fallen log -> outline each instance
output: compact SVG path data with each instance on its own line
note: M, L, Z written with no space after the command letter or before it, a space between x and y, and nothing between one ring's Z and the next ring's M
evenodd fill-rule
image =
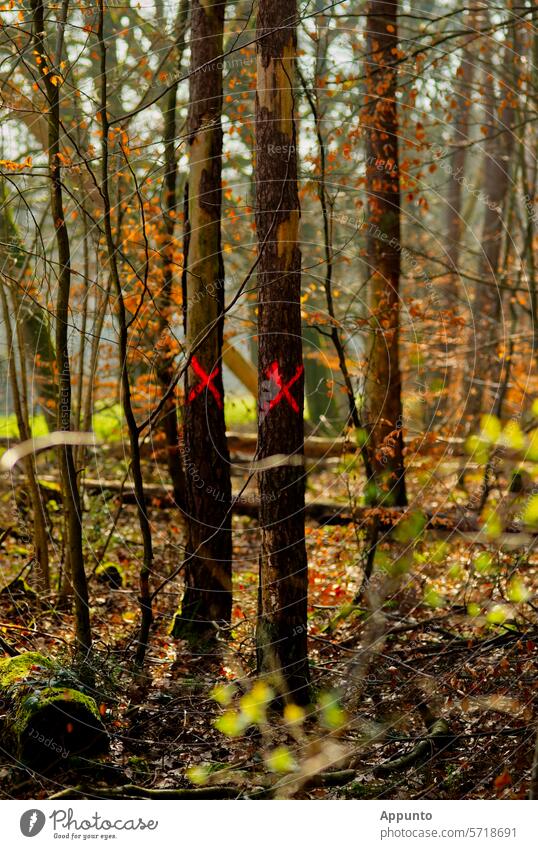
M50 659L36 651L0 660L0 696L4 705L4 714L0 731L0 736L7 749L23 762L36 766L48 766L76 754L99 754L107 749L108 738L95 700L78 689L76 677L67 670L62 669Z
M413 507L402 508L398 507L383 508L373 507L353 507L333 501L318 499L305 502L305 516L321 524L346 525L355 522L359 525L377 519L382 530L389 530L404 518L420 511L426 520L425 529L430 530L465 533L480 533L479 517L477 512L455 509L451 511L437 512L428 511ZM123 481L98 478L82 478L81 483L82 488L91 495L99 495L103 498L120 496L124 504L137 503L132 485ZM174 506L172 486L159 484L145 483L144 488L149 505L158 508L169 508ZM247 494L233 496L232 509L235 514L257 518L259 509L259 501L256 495ZM51 475L40 476L40 482L45 486L49 483L58 484L58 478ZM508 528L507 533L514 533L516 529Z

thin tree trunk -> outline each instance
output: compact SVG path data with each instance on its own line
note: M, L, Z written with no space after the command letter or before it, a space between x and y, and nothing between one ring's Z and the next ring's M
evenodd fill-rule
M48 107L48 164L51 183L51 210L55 228L59 270L56 306L56 362L58 374L58 399L57 424L58 430L71 430L71 380L68 338L69 307L71 286L71 262L69 236L65 219L60 159L60 87L50 78L58 73L48 52L45 31L44 8L41 0L31 0L34 17L33 42L38 55L47 58L39 65ZM62 484L62 496L66 514L68 553L74 597L77 653L83 661L91 650L92 642L87 581L84 564L80 497L72 446L66 445L59 449L59 461Z
M379 496L386 503L402 506L406 504L406 494L403 455L401 380L399 357L399 302L401 237L400 232L400 182L398 153L397 76L394 52L398 44L398 0L371 0L367 10L366 25L367 29L366 92L364 118L366 134L366 186L368 201L368 271L371 275L370 307L373 330L366 389L366 405L371 463L380 491ZM388 165L380 172L375 164L381 161Z
M119 347L121 378L121 399L128 430L133 480L139 525L143 542L143 557L139 575L139 600L141 620L135 663L138 668L142 667L149 639L149 635L153 617L150 588L150 579L153 568L153 549L151 528L147 512L140 453L139 434L132 404L128 362L129 343L126 311L117 262L117 251L113 236L112 227L109 182L109 149L108 145L109 127L107 108L107 76L106 45L104 38L104 0L100 0L97 37L99 43L101 80L100 111L102 135L101 159L102 167L101 187L104 207L103 216L108 258L111 276L116 294L119 331Z
M457 351L457 324L451 322L452 317L457 317L460 306L459 266L462 235L462 225L463 177L465 170L475 64L469 45L465 44L460 63L455 75L453 97L455 102L452 135L453 151L450 156L445 199L446 203L445 222L447 242L446 251L446 260L450 268L446 283L438 288L438 309L442 315L439 325L439 333L433 367L429 380L435 395L427 424L435 427L446 423L458 413L451 400L459 388L459 376L454 368ZM475 28L475 16L473 12L468 12L469 41Z
M290 455L290 462L259 474L261 536L259 610L257 633L258 672L274 677L283 694L294 702L308 701L309 679L307 652L307 600L308 582L304 527L305 474L304 469L304 377L301 328L301 255L298 242L299 212L295 117L295 67L297 48L296 3L285 0L260 0L257 27L256 168L256 221L259 257L258 271L259 299L258 320L259 358L258 456L263 459L276 455Z
M33 297L26 294L28 284L24 280L32 278L28 272L33 250L28 250L21 265L17 270L18 284L10 287L10 296L13 312L17 316L16 331L20 352L20 370L26 370L26 359L31 365L38 391L33 391L31 398L39 403L48 428L53 430L57 415L57 389L54 377L54 369L55 353L45 310L40 307ZM2 228L4 232L4 244L9 246L8 251L14 259L21 255L24 244L13 213L4 181L2 181L0 192L2 207ZM29 419L35 404L28 405L27 393L22 393L21 400L24 413Z
M484 283L478 283L472 309L472 321L470 346L475 352L474 360L469 358L466 386L465 417L470 427L476 426L476 418L482 411L494 409L501 386L500 378L508 348L503 317L503 291L497 285L503 240L505 204L510 184L511 165L514 143L514 135L510 128L514 120L514 110L510 100L512 95L503 88L502 95L505 105L500 112L491 75L486 70L485 89L485 120L491 129L484 143L484 194L486 198L480 242L480 255L478 276ZM492 340L497 340L497 345L491 346ZM507 51L506 60L511 55L511 51ZM501 357L498 348L504 351Z
M221 248L222 95L222 63L208 64L222 52L225 2L207 4L201 0L193 0L191 7L191 75L189 79L189 171L186 273L184 282L186 289L186 337L188 352L198 345L185 374L184 459L188 507L189 535L184 573L185 590L180 615L175 617L174 634L211 632L215 624L228 624L231 618L232 588L231 490L229 456L225 432L222 362L224 291L224 272Z
M48 592L50 588L50 577L47 518L38 483L34 457L31 455L26 458L24 463L32 507L34 532L33 537L34 550L38 573L38 585L41 590ZM0 286L0 292L8 352L9 376L20 439L24 441L30 438L31 432L26 411L23 406L21 398L24 390L24 385L20 387L16 370L15 349L8 300L3 282ZM19 357L24 358L24 352L19 350Z
M177 199L177 165L175 148L177 129L177 98L178 82L170 88L166 98L164 112L164 130L163 135L165 170L164 177L164 201L163 221L166 234L166 242L163 248L163 284L159 299L159 322L158 326L159 346L157 353L156 375L165 393L173 379L174 354L170 344L169 318L173 305L174 267L174 234L176 221ZM175 391L167 398L161 420L166 441L168 470L174 493L175 503L183 512L186 508L186 488L184 470L182 465L177 400ZM180 72L185 45L185 34L188 20L189 0L182 0L177 17L177 32L176 41L178 74Z

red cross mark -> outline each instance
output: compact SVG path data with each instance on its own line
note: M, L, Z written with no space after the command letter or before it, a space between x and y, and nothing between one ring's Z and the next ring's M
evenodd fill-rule
M219 368L215 367L209 375L202 367L195 356L193 356L191 362L192 367L201 380L194 386L190 390L188 397L188 402L192 402L206 387L213 395L219 409L222 409L223 405L220 393L214 385L213 381L219 372Z
M274 407L285 397L292 409L299 414L299 406L289 391L290 387L298 380L303 373L304 369L302 364L297 366L295 373L288 383L284 384L280 374L277 360L266 370L267 377L276 383L280 390L274 398L270 401L269 410Z

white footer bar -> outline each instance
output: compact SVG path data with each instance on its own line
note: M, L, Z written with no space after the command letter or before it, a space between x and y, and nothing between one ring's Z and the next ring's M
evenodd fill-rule
M441 801L425 802L403 801L234 801L24 801L0 802L1 833L0 844L7 849L30 846L40 849L70 844L126 847L147 846L163 849L183 847L207 849L288 849L299 846L315 849L330 849L338 844L349 849L373 849L380 847L399 849L504 849L536 849L538 845L537 807L535 803L526 801Z

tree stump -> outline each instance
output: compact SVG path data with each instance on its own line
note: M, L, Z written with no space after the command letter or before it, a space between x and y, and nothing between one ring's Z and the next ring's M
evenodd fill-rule
M28 764L44 766L53 764L72 755L93 755L102 753L108 746L108 739L96 701L78 689L80 685L73 673L63 668L38 652L29 652L0 661L0 697L4 715L0 732L3 744L20 760Z

